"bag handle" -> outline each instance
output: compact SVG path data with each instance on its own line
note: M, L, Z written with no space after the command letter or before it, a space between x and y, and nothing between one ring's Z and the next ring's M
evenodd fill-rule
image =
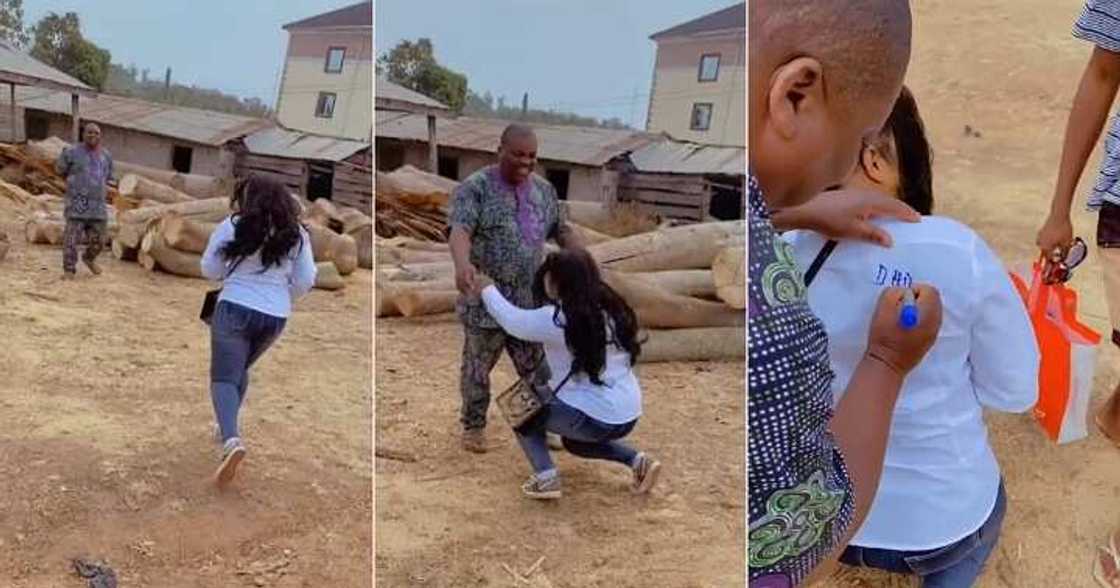
M810 285L821 268L827 259L832 253L838 244L836 240L828 240L822 247L804 275L803 281L806 288Z

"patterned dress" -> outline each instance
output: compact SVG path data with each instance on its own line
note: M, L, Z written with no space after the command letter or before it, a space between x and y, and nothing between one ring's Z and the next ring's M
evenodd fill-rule
M827 354L827 337L821 323L807 307L807 291L789 245L775 234L757 179L749 177L748 334L748 476L749 510L748 564L751 587L779 588L799 585L837 545L850 524L855 501L843 459L827 427L833 411L830 384L833 378Z

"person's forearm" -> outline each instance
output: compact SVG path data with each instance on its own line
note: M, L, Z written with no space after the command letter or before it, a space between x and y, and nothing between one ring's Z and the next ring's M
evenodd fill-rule
M464 228L457 226L452 228L449 240L449 244L452 260L456 269L464 267L469 264L469 255L471 247L471 237Z
M852 484L855 504L852 521L842 541L813 575L814 579L824 578L864 521L877 491L882 471L893 412L904 377L884 362L866 356L857 367L831 421L830 430L843 455Z
M775 230L780 233L799 229L812 230L813 228L810 216L803 214L803 210L800 205L771 211L771 223Z
M1115 59L1110 56L1095 54L1083 75L1067 122L1058 177L1050 213L1060 216L1069 216L1076 187L1106 121L1111 104L1116 94L1120 78L1108 65L1099 62L1105 59Z

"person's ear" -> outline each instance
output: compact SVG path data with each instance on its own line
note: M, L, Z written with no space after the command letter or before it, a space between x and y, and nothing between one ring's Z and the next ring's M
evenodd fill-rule
M861 150L861 165L864 175L871 181L877 184L884 184L886 180L886 163L878 147L872 146L867 146Z
M793 140L808 127L819 127L827 112L824 99L823 76L823 67L817 59L809 57L798 57L777 68L771 78L770 90L768 95L769 119L779 136L787 140Z

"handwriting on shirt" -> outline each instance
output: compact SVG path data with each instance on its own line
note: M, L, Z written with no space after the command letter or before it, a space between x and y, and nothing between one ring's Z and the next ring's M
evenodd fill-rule
M889 268L879 263L874 279L874 283L879 286L902 287L908 288L913 286L913 280L910 273L896 268Z

